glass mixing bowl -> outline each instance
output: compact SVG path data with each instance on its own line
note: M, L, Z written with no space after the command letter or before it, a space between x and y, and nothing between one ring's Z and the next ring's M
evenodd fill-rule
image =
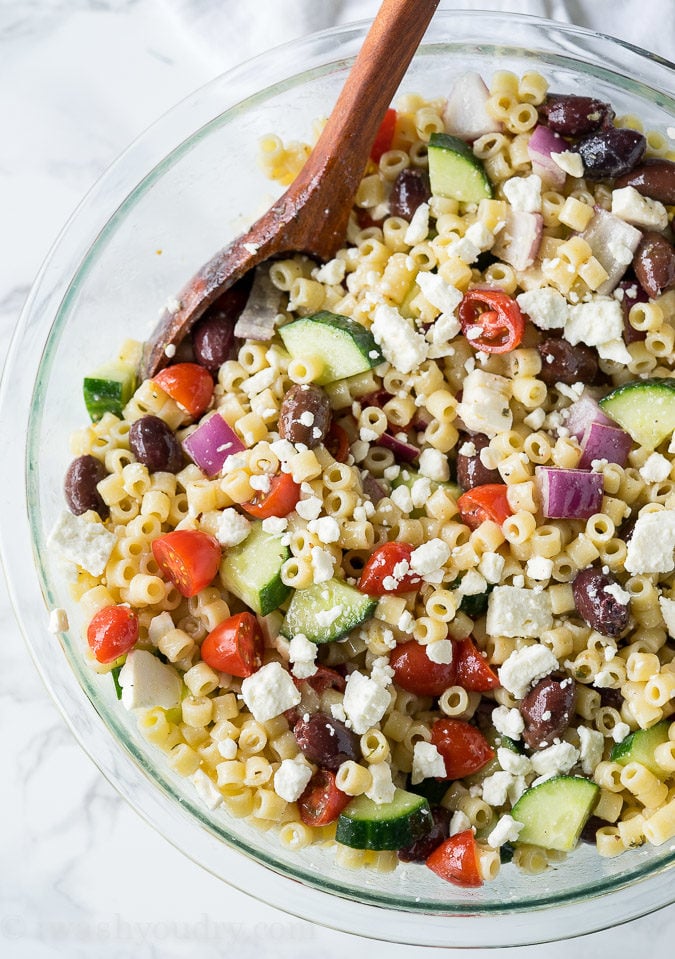
M290 853L271 836L221 812L210 813L200 805L190 783L172 774L162 756L139 735L134 720L115 700L111 679L94 674L83 659L78 614L68 596L66 577L46 547L46 536L63 504L62 480L69 461L68 436L86 421L80 386L83 374L112 357L125 337L144 338L152 328L159 309L199 265L268 206L275 192L256 164L259 137L273 131L286 140L310 138L313 121L330 110L367 28L362 24L325 32L288 44L212 81L161 119L116 162L85 199L51 251L29 297L9 353L1 394L7 468L2 490L2 547L13 603L40 672L76 736L107 777L151 824L187 855L230 884L284 910L339 929L394 941L441 946L503 946L564 938L629 920L675 900L675 844L635 849L616 859L600 859L592 848L582 846L567 861L534 878L506 867L498 879L477 890L462 890L441 881L422 866L407 866L389 874L341 869L318 847ZM593 95L611 102L618 114L636 114L648 128L666 132L675 115L675 77L672 64L611 38L525 16L448 12L437 15L401 87L432 96L448 90L454 77L470 68L489 77L496 68L543 71L554 89ZM46 630L48 608L63 606L69 609L72 629L58 640Z

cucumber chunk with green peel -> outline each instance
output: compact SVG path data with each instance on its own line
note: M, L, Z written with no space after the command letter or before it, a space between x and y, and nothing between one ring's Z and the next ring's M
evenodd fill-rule
M373 615L377 604L377 598L366 595L343 581L335 578L295 591L281 627L281 633L288 638L301 634L314 643L325 643L340 639Z
M105 413L109 412L121 418L123 414L123 408L130 400L136 388L136 369L133 365L119 361L104 365L83 380L83 395L86 408L92 421L97 422Z
M624 766L632 762L637 762L649 769L657 778L664 779L669 775L668 771L657 763L654 754L656 747L669 741L668 731L671 720L666 719L647 729L640 729L630 734L623 740L612 748L610 760Z
M240 599L255 612L264 616L277 609L287 598L292 589L281 581L281 567L291 554L289 548L282 544L280 536L264 532L261 521L252 522L250 534L242 543L228 550L221 563L220 570L221 579L225 588Z
M675 379L648 379L622 384L598 402L604 413L618 423L637 443L650 449L655 449L672 434L675 427Z
M378 804L364 795L358 796L350 802L340 815L337 822L336 841L353 848L379 850L394 850L406 847L426 834L431 827L433 822L428 802L424 797L396 787L393 800L387 803Z
M322 372L314 381L320 386L367 371L383 361L383 356L372 334L358 322L348 317L326 311L322 311L311 316L299 319L280 327L279 333L286 348L294 359L318 358L323 364Z
M514 805L511 814L516 821L523 823L517 842L565 852L572 850L578 842L581 832L597 801L600 791L599 786L586 778L569 776L557 776L527 790Z
M468 144L456 137L443 133L432 133L428 147L428 158L431 189L432 194L465 202L478 202L483 199L490 199L493 195L493 188L480 159L476 157Z

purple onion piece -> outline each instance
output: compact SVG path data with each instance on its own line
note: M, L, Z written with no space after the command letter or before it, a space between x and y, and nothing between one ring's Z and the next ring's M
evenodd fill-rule
M606 416L595 399L588 393L583 393L579 399L568 408L564 424L571 434L581 441L592 424L596 422L605 425L615 427L615 422Z
M543 227L543 217L538 213L515 211L509 207L506 214L504 227L497 233L496 239L491 251L493 255L514 267L517 270L524 270L532 265L536 257L541 241Z
M603 475L582 470L538 466L535 472L536 480L541 496L543 514L546 518L559 519L586 519L601 511L603 492Z
M244 451L246 447L220 414L216 412L196 428L183 442L183 448L199 468L209 477L214 476L219 473L226 459L231 455Z
M566 151L568 147L567 141L546 126L541 124L536 126L528 142L527 148L532 165L532 171L541 177L543 183L555 189L563 188L566 178L565 171L560 168L551 155Z
M577 467L582 470L590 469L594 460L606 460L624 467L627 461L628 455L632 445L632 439L630 435L619 427L607 425L596 421L589 426L581 442L582 456Z
M397 437L385 432L377 439L377 445L381 446L393 452L398 460L411 463L418 459L420 453L420 449L412 444L402 440Z
M276 288L270 279L267 271L257 269L255 273L252 288L245 306L236 323L234 330L235 337L260 341L269 341L274 334L276 320L281 304L281 291Z
M362 480L363 492L375 505L388 494L382 484L367 470L362 472L361 476Z
M467 71L456 79L448 96L443 113L445 128L448 133L467 141L472 141L485 134L502 131L502 124L489 115L487 105L490 94L485 82L477 72Z

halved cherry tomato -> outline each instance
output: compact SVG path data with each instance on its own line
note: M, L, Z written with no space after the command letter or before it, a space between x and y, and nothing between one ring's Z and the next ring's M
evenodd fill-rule
M346 462L350 451L350 445L349 436L343 428L332 421L324 441L324 445L333 458L337 461L342 463Z
M464 887L476 887L481 886L483 882L479 868L477 844L472 830L469 829L449 837L430 854L425 864L441 878L456 885Z
M414 640L396 645L390 656L390 665L394 672L396 683L402 688L419 696L439 696L449 687L456 684L456 668L453 660L449 665L432 662L427 656L425 647Z
M126 605L111 605L99 609L94 615L87 628L87 641L97 660L102 663L109 663L114 661L131 650L138 640L139 630L137 615Z
M215 627L206 637L201 646L201 657L212 669L240 678L249 677L259 669L262 664L264 645L263 635L257 620L253 614L246 611L229 617Z
M498 677L476 647L470 637L454 642L454 654L453 661L456 667L456 682L466 690L482 692L501 687Z
M161 570L184 597L194 596L212 582L217 573L221 557L221 548L215 538L199 530L176 530L156 538L152 543L153 555Z
M417 589L422 583L422 576L410 570L410 560L414 547L408 543L392 541L385 543L374 551L369 558L361 574L358 584L358 589L369 595L402 594Z
M271 517L286 517L295 507L301 495L300 485L295 482L290 473L279 473L271 478L270 488L268 492L259 491L250 502L241 504L242 508L250 515L260 519L265 519Z
M350 796L340 790L336 785L335 774L328 770L320 768L312 777L297 802L301 820L308 826L321 826L326 825L336 820L342 811L351 800Z
M377 133L370 152L370 157L375 163L379 163L382 155L391 148L394 135L397 118L397 111L390 107L386 112Z
M484 736L477 728L462 720L449 718L436 720L431 729L431 740L444 760L447 779L460 779L475 772L481 768L495 756L495 752L490 746Z
M163 369L153 377L153 381L179 405L184 409L194 418L201 416L210 404L214 389L214 382L210 373L201 365L194 363L179 363Z
M512 513L507 497L507 485L497 483L476 486L462 494L457 501L461 519L463 523L472 529L476 529L482 523L488 520L501 525Z
M490 353L505 353L514 349L521 343L525 329L525 320L516 301L512 297L500 290L472 289L466 292L458 308L458 316L463 333L472 346L478 350Z
M323 692L327 689L335 689L340 692L344 692L346 685L346 678L335 670L329 667L318 665L315 673L308 677L300 679L292 676L294 683L300 690L305 683L319 694Z

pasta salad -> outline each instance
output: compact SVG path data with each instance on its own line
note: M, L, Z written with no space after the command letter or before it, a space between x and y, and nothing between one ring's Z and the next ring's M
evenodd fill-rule
M475 73L460 75L445 98L404 95L383 121L358 192L344 248L325 265L298 254L266 264L215 302L154 378L138 381L141 344L128 341L116 359L85 377L83 389L91 424L73 435L63 511L49 544L78 570L72 591L84 618L85 647L94 669L111 675L120 700L174 771L190 779L205 805L278 832L279 842L294 851L319 842L344 866L394 869L400 861L424 864L444 880L470 888L495 878L504 862L536 874L588 841L606 858L647 842L659 845L675 837L675 247L675 162L666 137L594 98L550 92L544 76L498 71L488 85ZM269 136L261 144L262 167L279 183L291 183L311 147Z

